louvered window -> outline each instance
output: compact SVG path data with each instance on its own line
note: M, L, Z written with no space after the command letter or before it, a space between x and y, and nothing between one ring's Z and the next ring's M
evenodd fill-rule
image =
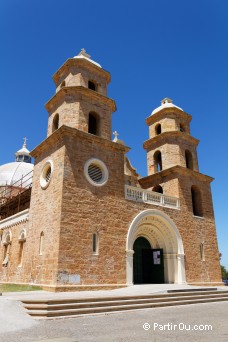
M46 189L50 183L52 177L53 169L53 162L51 160L47 160L43 167L42 172L40 178L40 184L42 188L42 189Z
M46 177L45 177L47 184L50 180L51 174L51 168L50 166L46 172Z
M94 164L90 164L92 165L89 165L88 169L88 173L91 179L95 182L100 182L102 179L103 175L102 171L100 167Z
M108 175L108 170L106 166L101 160L94 158L92 158L85 163L84 170L86 178L91 184L96 186L100 186L104 185L107 182L109 174Z

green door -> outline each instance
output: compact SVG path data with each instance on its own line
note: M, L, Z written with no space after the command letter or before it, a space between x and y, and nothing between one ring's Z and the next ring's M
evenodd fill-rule
M134 284L141 284L164 283L164 272L163 253L163 249L152 249L150 244L148 240L144 237L140 237L135 240L133 247L134 251L133 260Z

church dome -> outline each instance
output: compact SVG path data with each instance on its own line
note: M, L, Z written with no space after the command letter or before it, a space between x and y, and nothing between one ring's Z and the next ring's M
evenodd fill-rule
M0 186L2 186L11 185L20 180L22 176L26 176L29 172L33 171L34 165L30 163L22 162L11 162L0 166ZM24 186L23 187L27 185L27 180L26 183L22 185ZM19 186L19 182L18 182L18 186Z
M10 163L4 164L0 166L0 186L12 185L16 182L18 182L15 186L21 186L21 183L19 184L19 180L23 177L25 177L23 181L22 187L26 187L27 185L31 184L31 181L32 173L26 177L25 176L32 171L33 171L34 166L31 162L31 158L29 154L29 150L26 147L26 138L25 140L22 149L18 150L15 154L16 158L16 161Z
M183 111L183 109L179 107L172 103L172 100L168 98L166 98L161 101L161 105L152 111L151 115L152 115L160 111L165 108L176 108L182 111Z

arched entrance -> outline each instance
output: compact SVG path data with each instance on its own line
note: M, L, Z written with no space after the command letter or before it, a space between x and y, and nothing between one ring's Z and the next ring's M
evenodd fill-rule
M142 283L176 283L181 284L185 283L185 276L184 253L182 240L178 229L168 215L158 210L152 209L148 209L137 215L130 225L127 237L126 248L127 284ZM138 268L141 261L141 276L137 275L136 264L138 262ZM138 256L141 252L141 257Z
M164 283L164 272L163 253L163 249L153 249L148 240L144 237L138 237L135 241L133 247L134 254L133 255L133 280L134 284Z

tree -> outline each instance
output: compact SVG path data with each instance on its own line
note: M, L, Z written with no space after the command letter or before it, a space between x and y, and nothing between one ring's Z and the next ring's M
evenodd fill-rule
M221 267L222 279L228 279L228 272L225 267L226 266L221 265Z

